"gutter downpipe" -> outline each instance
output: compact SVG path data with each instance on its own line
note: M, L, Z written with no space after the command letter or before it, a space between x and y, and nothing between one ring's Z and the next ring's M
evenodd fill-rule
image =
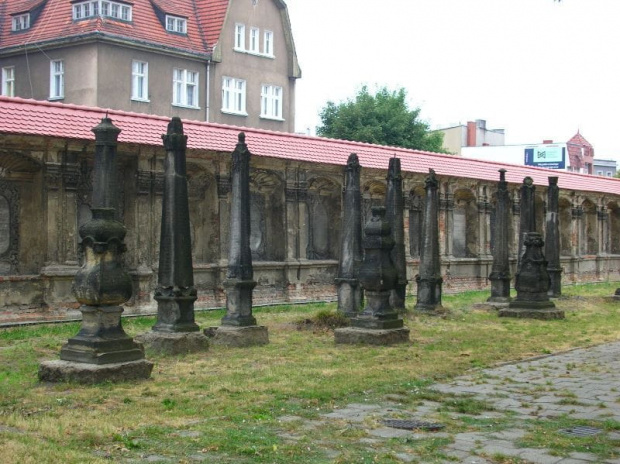
M210 110L210 68L211 60L209 59L206 64L206 100L205 104L206 108L206 112L205 116L206 118L206 122L209 122Z

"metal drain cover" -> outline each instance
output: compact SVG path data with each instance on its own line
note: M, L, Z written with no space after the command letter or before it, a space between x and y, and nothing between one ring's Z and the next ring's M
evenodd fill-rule
M440 424L416 420L405 420L387 419L382 421L386 426L394 428L412 430L417 429L421 429L431 431L436 431L444 428L444 425Z
M601 433L601 429L593 427L585 426L578 426L567 429L561 429L560 432L567 435L582 437L591 436Z

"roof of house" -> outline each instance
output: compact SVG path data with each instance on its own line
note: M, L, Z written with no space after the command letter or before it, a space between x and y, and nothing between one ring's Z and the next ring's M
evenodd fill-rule
M592 162L594 154L593 146L578 132L567 143L567 148L571 166L578 168L583 168L586 162Z
M159 46L200 55L207 55L218 42L230 0L135 0L119 2L132 5L132 21L128 22L108 17L96 16L78 20L72 20L72 9L75 2L67 0L0 0L0 47L6 49L23 46L34 43L42 44L92 35L103 36ZM163 22L166 14L187 18L187 34L179 34L166 31ZM31 19L31 28L17 32L11 32L12 15L29 11L36 12L36 17Z
M237 143L239 132L244 131L249 149L254 155L259 156L334 165L346 165L349 154L357 153L362 167L387 170L390 158L396 156L400 158L403 172L427 173L432 167L439 176L478 179L496 182L499 178L498 169L507 169L506 178L508 182L520 184L526 176L532 177L536 185L548 186L548 176L557 176L559 187L565 189L606 193L620 195L620 179L580 174L570 172L464 158L456 156L347 141L239 127L187 120L184 124L184 131L188 138L188 149L222 152L231 152ZM119 136L119 142L152 146L162 146L161 135L166 132L169 118L164 117L73 105L5 97L0 97L0 134L25 134L82 140L94 140L92 129L107 114L122 131ZM199 155L195 151L187 154L191 157Z

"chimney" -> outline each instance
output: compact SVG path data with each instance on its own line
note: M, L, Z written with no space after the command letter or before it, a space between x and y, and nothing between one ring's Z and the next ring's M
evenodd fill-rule
M552 144L553 142L553 140L551 140L545 139L544 141L543 139L543 144Z
M477 126L475 122L469 121L467 123L467 147L472 147L476 146L476 134Z

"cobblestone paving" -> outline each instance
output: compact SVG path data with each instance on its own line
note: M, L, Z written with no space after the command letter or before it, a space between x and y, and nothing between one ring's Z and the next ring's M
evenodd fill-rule
M446 439L438 458L431 462L457 462L474 464L497 463L576 464L603 463L620 463L620 433L613 424L620 425L620 341L585 349L579 349L568 352L482 370L447 383L434 384L429 389L442 393L440 402L424 400L414 404L398 404L399 395L391 395L384 404L351 404L323 415L320 420L304 422L300 428L310 433L315 428L339 421L361 429L366 433L359 441L380 450L382 441L393 439L407 440L412 443L432 437ZM560 425L574 424L564 431L578 431L575 427L586 424L577 419L584 420L598 431L597 437L607 442L607 453L588 452L588 437L580 439L585 445L577 451L557 450L543 439L534 445L528 437L536 427L547 426L548 433L557 437ZM450 433L451 425L438 432L411 431L382 426L382 419L396 416L437 423L442 418L456 421L474 417L479 424L486 420L490 424L485 428L480 426ZM465 398L487 406L485 410L474 416L451 411L448 416L439 411L450 410L450 401ZM415 453L395 453L395 458L403 462L426 462ZM328 451L328 459L338 460L338 450ZM280 420L291 421L301 418L289 417ZM499 426L493 426L494 419Z

